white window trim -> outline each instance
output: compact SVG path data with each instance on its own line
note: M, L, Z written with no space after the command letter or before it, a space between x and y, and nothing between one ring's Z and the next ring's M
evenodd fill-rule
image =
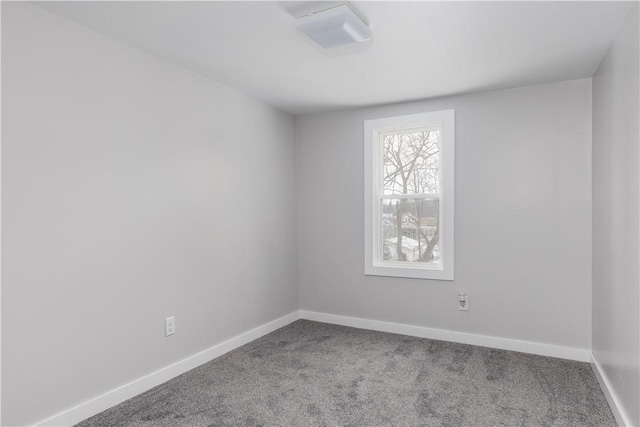
M364 195L365 275L387 276L439 280L454 280L454 177L455 135L455 110L440 111L370 120L364 121ZM441 190L440 197L440 243L442 258L442 266L437 268L427 265L384 262L377 262L375 256L381 230L377 230L376 225L380 223L374 216L379 210L376 205L379 198L377 181L380 173L379 168L383 166L374 164L374 158L381 159L381 155L376 151L380 149L379 133L399 128L423 128L431 126L442 126L440 145Z

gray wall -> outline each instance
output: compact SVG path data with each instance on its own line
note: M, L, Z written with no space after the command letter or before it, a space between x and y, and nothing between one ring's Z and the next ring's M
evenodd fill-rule
M22 425L37 421L297 309L294 154L294 118L228 88L108 38L27 3L2 2L2 203L3 207L2 346L2 395L3 425ZM177 335L164 338L164 318L176 315Z
M298 193L298 242L300 301L301 309L588 349L591 341L591 79L565 82L432 100L298 117L296 124L296 158ZM363 271L363 120L438 110L456 109L455 282L366 276ZM470 298L470 311L461 313L457 308L457 294L466 291Z
M593 352L612 385L633 425L640 425L640 383L639 278L638 261L640 257L639 246L639 185L640 175L639 162L640 116L639 102L639 42L638 5L636 5L593 78L593 339Z

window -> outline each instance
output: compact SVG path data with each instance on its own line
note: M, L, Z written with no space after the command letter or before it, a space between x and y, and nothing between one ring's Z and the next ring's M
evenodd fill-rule
M436 112L387 118L365 121L365 274L443 280L454 280L454 235L453 231L454 187L454 109Z

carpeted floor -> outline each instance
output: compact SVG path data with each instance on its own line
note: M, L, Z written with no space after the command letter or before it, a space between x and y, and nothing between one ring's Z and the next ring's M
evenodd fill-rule
M325 425L378 426L382 425L407 426L517 426L616 426L615 421L589 364L526 354L358 329L300 320L178 377L83 422L79 426L190 426L260 425L305 426Z

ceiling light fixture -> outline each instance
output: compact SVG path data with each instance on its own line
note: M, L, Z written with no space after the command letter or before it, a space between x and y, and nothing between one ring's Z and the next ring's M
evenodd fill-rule
M296 28L320 45L325 48L332 48L358 42L369 40L372 36L371 29L348 5L344 4L339 6L324 10L300 17L296 21Z

